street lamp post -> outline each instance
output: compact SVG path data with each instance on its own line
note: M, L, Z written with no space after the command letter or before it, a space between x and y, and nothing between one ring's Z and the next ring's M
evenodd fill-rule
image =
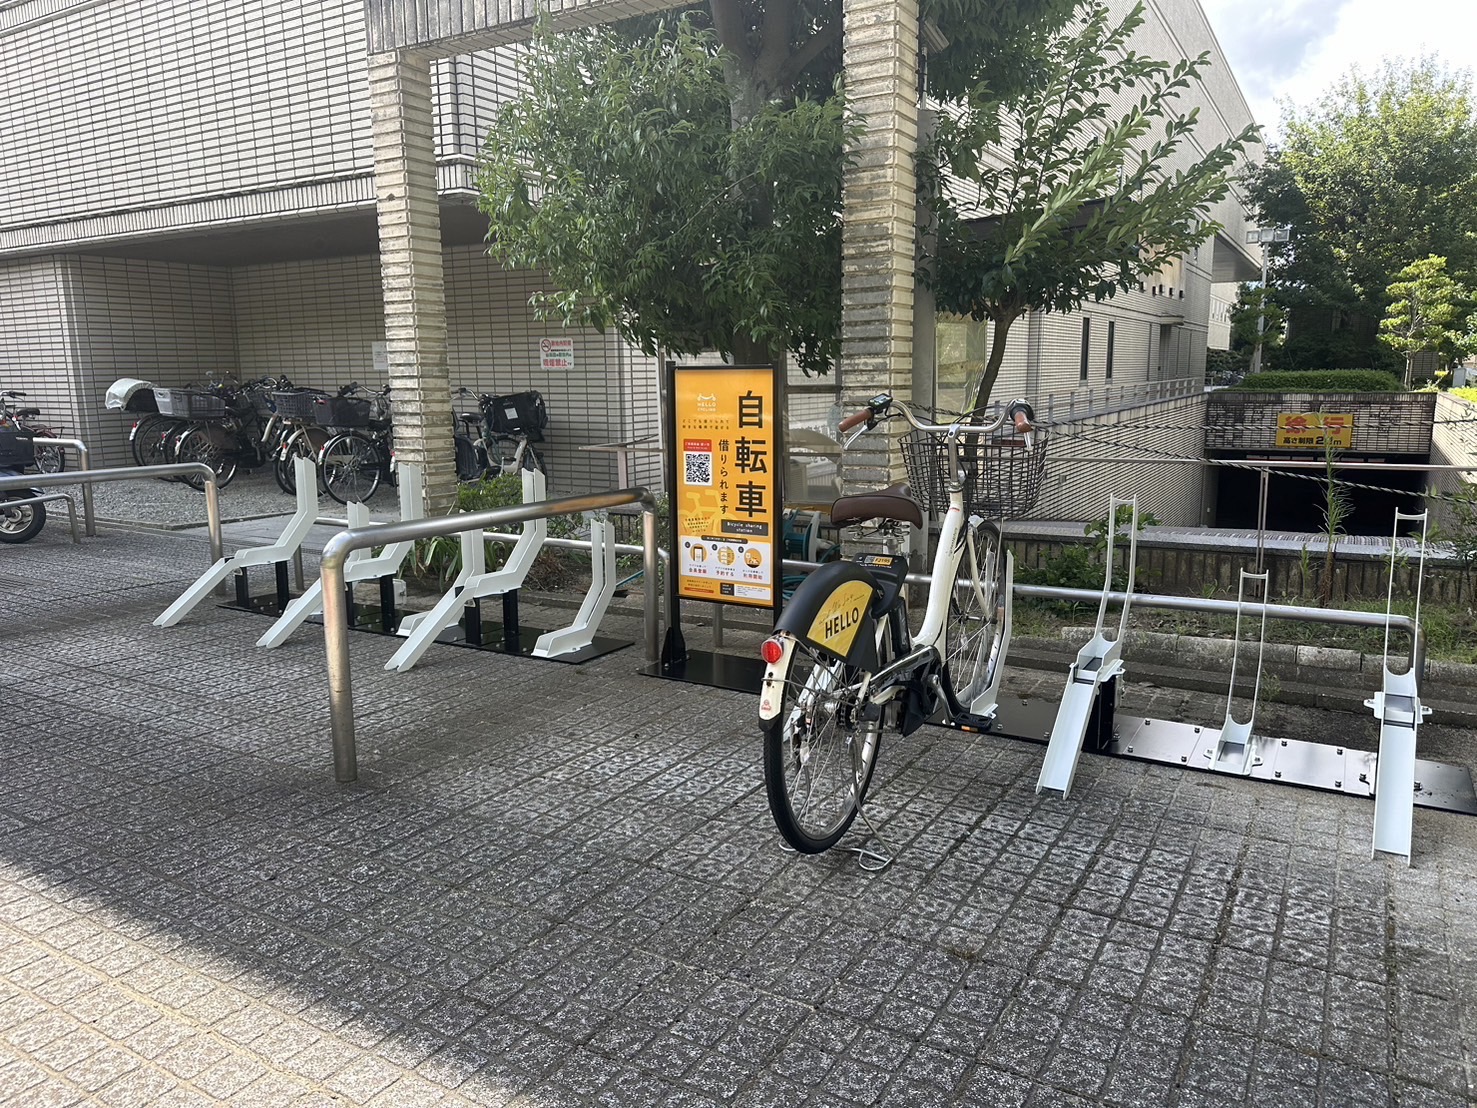
M1268 278L1267 267L1267 244L1290 241L1291 226L1270 228L1259 228L1246 231L1246 240L1248 244L1259 244L1262 248L1260 293L1257 322L1257 336L1252 355L1249 372L1253 374L1259 372L1261 366Z

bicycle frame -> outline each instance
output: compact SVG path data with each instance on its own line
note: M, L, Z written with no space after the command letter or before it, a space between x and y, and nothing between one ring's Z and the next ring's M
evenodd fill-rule
M966 514L964 503L964 470L960 462L960 435L989 435L1000 429L1009 417L1007 413L986 424L928 424L918 419L906 403L888 398L887 410L895 410L916 430L944 435L948 445L950 478L946 484L949 502L941 523L922 626L905 653L867 674L857 698L879 705L897 697L907 681L924 668L937 674L949 621L951 595L959 563L967 551L968 526L975 518ZM761 694L760 719L770 719L779 710L780 690L795 645L802 639L853 664L861 663L854 639L847 638L840 652L833 643L799 629L795 623L816 627L807 617L837 603L833 600L850 581L867 580L875 595L876 583L858 566L855 571L818 572L794 594L801 617L785 629L783 616L775 637L782 647L781 657L766 667ZM864 610L857 617L880 652L887 618L876 621ZM845 440L843 448L849 447L879 421L875 417ZM807 586L819 596L803 598ZM881 688L891 682L893 688Z

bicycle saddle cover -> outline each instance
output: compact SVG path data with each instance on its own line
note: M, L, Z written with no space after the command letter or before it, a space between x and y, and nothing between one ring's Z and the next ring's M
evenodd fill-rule
M832 524L838 528L867 522L874 519L885 519L908 523L921 528L923 524L922 512L916 501L912 499L908 484L900 482L879 491L846 495L835 500L830 513Z

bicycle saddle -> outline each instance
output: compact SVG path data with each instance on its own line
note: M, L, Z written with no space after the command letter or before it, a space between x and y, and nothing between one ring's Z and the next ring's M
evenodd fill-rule
M899 483L874 492L845 495L834 501L830 514L833 526L842 527L863 523L876 519L885 519L908 523L921 528L923 524L922 512L916 501L912 499L907 483Z

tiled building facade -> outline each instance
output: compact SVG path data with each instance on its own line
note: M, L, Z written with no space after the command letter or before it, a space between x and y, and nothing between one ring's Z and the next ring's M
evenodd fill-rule
M86 437L103 464L124 462L124 419L103 409L103 393L117 377L134 376L173 386L232 372L241 378L285 372L300 384L376 383L376 347L386 339L377 239L365 7L361 0L191 0L23 0L0 7L0 129L8 144L0 173L0 385L25 389L50 420ZM526 303L540 276L503 270L486 257L471 187L475 154L499 96L514 86L517 45L432 62L450 381L484 392L537 386L549 401L551 471L561 492L613 485L614 461L578 446L656 434L657 392L654 362L608 335L578 333L574 373L549 378L540 368L537 340L558 328L533 319ZM1199 375L1203 369L1212 280L1244 277L1244 214L1235 199L1215 214L1228 229L1155 286L1073 315L1047 315L1018 321L999 391L1033 396ZM1201 97L1206 146L1247 123L1247 110L1195 0L1152 4L1139 48L1173 58L1211 49L1217 62ZM978 350L985 336L972 323L938 322L937 401L947 403L960 360ZM797 422L819 425L829 418L841 382L827 381L793 397ZM935 400L934 357L919 347L918 399ZM652 480L655 462L650 456L636 466L637 479ZM1195 494L1185 491L1182 516L1196 518Z

